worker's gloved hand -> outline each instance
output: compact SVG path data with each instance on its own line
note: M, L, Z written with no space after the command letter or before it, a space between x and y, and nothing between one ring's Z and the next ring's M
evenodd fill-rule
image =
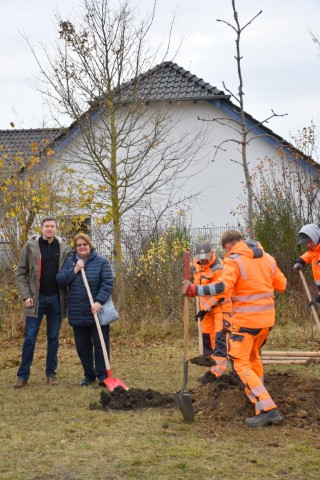
M303 264L300 262L296 262L293 267L293 270L297 272L300 270L302 271L303 269Z
M207 310L200 310L196 313L195 318L195 319L197 322L199 318L201 322L202 321L204 317L208 312Z
M309 303L309 306L313 306L311 305L315 306L320 303L320 294L316 295Z
M184 280L182 283L181 288L181 293L189 297L194 297L197 295L196 286L197 285L193 284L188 280Z

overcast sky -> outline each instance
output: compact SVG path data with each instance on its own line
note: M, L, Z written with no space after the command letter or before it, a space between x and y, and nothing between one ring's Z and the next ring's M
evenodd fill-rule
M237 8L242 26L262 9L262 14L245 30L242 41L243 71L246 111L260 121L269 116L272 108L278 114L288 113L286 117L273 119L268 126L278 134L289 140L289 132L296 134L298 129L309 125L312 120L320 127L320 61L319 52L308 31L320 37L320 0L236 0ZM10 129L10 122L14 122L16 128L33 128L42 127L44 122L49 126L54 126L44 108L44 102L40 95L29 86L28 82L38 73L36 64L22 37L24 33L33 45L44 43L50 51L55 35L54 12L58 10L62 15L76 10L81 0L1 0L0 59L1 64L0 75L1 82L0 97L0 129ZM178 64L217 88L223 89L223 81L231 91L237 92L238 82L235 58L235 36L233 31L224 24L217 22L218 18L233 22L231 0L158 0L153 39L155 45L166 36L170 20L175 9L177 17L174 28L173 44L177 45L182 37L182 46L174 61ZM136 0L142 11L150 7L152 0Z

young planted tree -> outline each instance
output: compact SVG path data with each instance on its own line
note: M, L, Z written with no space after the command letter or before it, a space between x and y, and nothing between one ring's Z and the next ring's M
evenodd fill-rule
M122 260L121 235L124 218L131 212L143 207L148 198L164 196L172 198L172 186L199 154L204 142L205 135L199 131L190 133L185 131L178 137L170 135L180 121L173 104L162 102L160 98L154 99L154 77L149 72L158 57L150 52L148 40L154 17L155 3L148 18L139 21L136 11L129 2L120 3L118 7L113 9L109 0L83 0L83 15L79 22L58 18L59 36L54 59L47 53L48 66L44 66L33 50L42 74L42 81L38 87L60 114L66 115L74 121L72 129L79 133L81 140L70 144L68 151L68 160L81 166L81 175L99 186L101 221L113 227L114 248L113 255L117 272ZM149 74L142 74L148 70Z
M239 113L240 119L238 120L228 117L218 117L211 120L228 127L235 132L235 138L229 138L222 140L216 148L214 159L223 150L225 151L227 144L234 143L240 147L241 159L232 159L233 162L240 165L243 169L245 180L245 185L247 197L247 216L248 232L251 238L255 238L254 213L253 205L254 199L254 194L252 180L252 174L248 157L248 146L253 140L262 137L261 133L255 134L256 129L274 117L284 115L278 115L273 111L269 117L252 125L248 123L245 111L244 95L244 84L242 70L241 40L244 30L251 25L254 20L262 13L262 10L258 13L249 21L245 25L241 26L235 0L231 0L234 20L234 25L225 20L217 19L217 21L225 24L235 32L236 36L236 54L235 56L239 83L238 94L233 94L226 86L224 82L223 85L225 89L236 103L235 110Z

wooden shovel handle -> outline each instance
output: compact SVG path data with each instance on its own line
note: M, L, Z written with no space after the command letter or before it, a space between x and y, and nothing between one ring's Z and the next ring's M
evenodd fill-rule
M188 344L190 323L189 314L189 298L185 295L184 302L184 360L185 362L189 360ZM190 278L190 252L188 249L185 253L185 257L184 258L185 262L184 267L184 272L185 280L189 280Z
M184 259L185 263L184 268L184 274L185 280L190 280L190 252L188 249L185 253Z
M311 292L310 291L303 272L300 268L299 270L299 274L306 292L309 302L312 300ZM316 309L314 305L311 305L311 311L315 321L317 327L320 332L320 323L318 315Z
M94 317L100 340L102 348L106 369L108 371L110 371L110 364L104 339L103 336L99 320L97 314L94 314ZM84 269L82 267L81 272L82 278L88 295L91 307L93 306L94 302L88 282L86 276Z

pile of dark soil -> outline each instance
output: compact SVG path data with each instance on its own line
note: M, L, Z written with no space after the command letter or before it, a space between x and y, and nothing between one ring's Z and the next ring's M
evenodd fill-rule
M284 425L298 428L319 429L320 425L320 380L316 378L305 377L298 373L290 372L268 372L265 378L265 384L269 392L279 408L284 418ZM215 382L205 385L201 384L190 392L195 412L198 418L202 416L205 420L207 432L215 431L218 426L222 427L227 425L243 425L244 419L255 415L253 404L247 398L241 385L233 375L226 374ZM150 389L144 390L132 388L127 390L102 391L100 402L89 405L89 409L118 410L134 410L146 408L159 408L178 407L173 394L163 394Z
M309 378L293 372L268 372L265 377L265 385L284 418L284 425L301 428L319 429L320 425L320 380L315 378ZM218 425L234 424L243 425L244 418L255 416L253 404L247 398L242 387L232 375L225 375L214 383L200 386L193 390L192 395L196 414L205 416L207 427L214 431Z
M173 394L162 394L156 391L149 389L145 390L139 389L131 388L128 390L116 389L111 392L101 391L100 404L94 403L89 406L90 409L101 409L106 410L110 409L117 410L135 410L145 408L164 408L171 407L175 404L175 400Z

